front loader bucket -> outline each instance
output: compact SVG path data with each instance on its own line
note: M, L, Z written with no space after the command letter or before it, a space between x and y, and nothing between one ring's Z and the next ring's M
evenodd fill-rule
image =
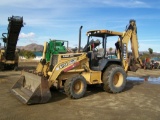
M49 88L47 79L43 77L36 75L32 73L27 72L23 72L19 80L15 83L11 89L11 93L15 95L20 101L26 104L31 104L44 103L48 102L51 97L51 93Z

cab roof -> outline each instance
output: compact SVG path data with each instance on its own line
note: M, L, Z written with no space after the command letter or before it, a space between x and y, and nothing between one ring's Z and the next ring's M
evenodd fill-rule
M111 36L123 36L123 34L124 33L115 31L107 30L93 30L89 31L86 33L88 37L89 36L102 37L104 37L104 35Z

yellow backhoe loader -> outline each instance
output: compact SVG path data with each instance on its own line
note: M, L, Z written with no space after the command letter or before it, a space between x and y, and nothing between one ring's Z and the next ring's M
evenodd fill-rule
M16 95L19 100L26 104L30 104L45 103L49 101L51 97L50 87L54 86L58 89L63 87L67 96L71 98L76 99L80 98L84 96L87 88L87 84L93 85L94 84L102 84L105 91L112 93L118 93L122 91L125 87L128 68L130 66L129 61L127 57L127 42L131 39L133 39L132 44L135 44L134 41L138 39L133 37L136 36L135 28L136 24L134 20L132 20L129 25L127 29L124 33L120 32L113 31L107 30L96 30L88 31L87 34L88 38L87 43L82 52L80 52L81 44L81 32L82 26L80 27L79 34L79 52L77 53L62 54L52 55L52 58L49 63L43 64L43 69L40 75L35 72L31 73L22 70L22 74L19 80L15 83L11 89L11 92ZM118 35L119 39L116 44L118 59L108 59L106 52L107 38ZM51 64L52 63L53 68L51 71L49 68ZM134 50L139 48L137 47L136 49L133 45Z

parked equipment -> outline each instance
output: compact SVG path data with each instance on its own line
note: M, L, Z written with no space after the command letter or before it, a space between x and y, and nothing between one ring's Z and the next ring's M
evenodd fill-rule
M45 43L46 47L46 51L44 52L46 52L45 57L46 61L49 62L52 56L52 55L57 54L63 54L67 53L68 45L68 41L62 40L51 40L47 43Z
M51 71L53 68L53 62L55 62L52 56L58 54L63 54L67 53L68 47L68 41L64 40L50 40L49 42L45 42L44 45L43 53L42 58L38 64L37 69L36 67L36 71L34 71L35 73L40 74L41 74L44 68L43 64L44 65L45 64L49 64L49 70Z
M18 66L18 61L19 57L18 52L16 49L16 45L17 45L18 38L21 28L22 26L23 28L23 17L15 16L13 16L8 18L9 23L8 26L8 33L4 33L2 34L3 38L2 37L4 44L4 48L1 48L0 53L0 70L9 69L14 69L16 70Z
M79 48L78 53L63 54L52 55L52 62L48 63L47 62L43 64L43 69L39 75L37 72L30 73L22 70L22 74L19 80L15 83L11 89L11 92L19 99L26 104L45 103L49 101L51 97L50 86L54 86L58 88L56 89L63 88L67 96L71 98L76 99L83 97L86 91L87 84L93 85L94 84L102 84L105 91L112 93L117 93L122 92L125 87L127 74L125 73L129 70L127 68L129 65L126 55L127 53L127 49L125 40L129 40L134 37L134 29L129 28L134 26L131 21L129 27L125 33L107 30L98 30L88 31L87 34L88 38L87 43L82 52L80 52L81 44L81 32L82 26L80 27L79 42ZM106 54L107 38L112 36L119 36L119 40L117 44L117 52L119 56L119 59L108 59ZM49 69L52 64L53 69ZM96 38L96 40L93 39Z

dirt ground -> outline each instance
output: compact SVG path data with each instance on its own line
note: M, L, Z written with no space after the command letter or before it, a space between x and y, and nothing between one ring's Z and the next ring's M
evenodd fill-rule
M103 91L102 87L98 86L88 86L87 92L83 98L75 100L67 98L67 96L62 92L55 90L51 90L52 98L49 103L32 105L28 106L23 104L18 100L10 93L10 89L12 86L20 76L21 71L4 71L0 73L0 120L41 120L69 120L67 119L74 120L160 120L160 84L151 84L144 79L144 81L132 80L130 81L128 77L128 79L126 87L124 91L118 94L113 94L107 93ZM152 77L160 77L160 70L139 70L135 73L131 72L128 73L129 76L137 76L143 78L151 76ZM33 68L38 64L33 62L28 63L24 62L20 62L20 69L25 68L23 67Z

